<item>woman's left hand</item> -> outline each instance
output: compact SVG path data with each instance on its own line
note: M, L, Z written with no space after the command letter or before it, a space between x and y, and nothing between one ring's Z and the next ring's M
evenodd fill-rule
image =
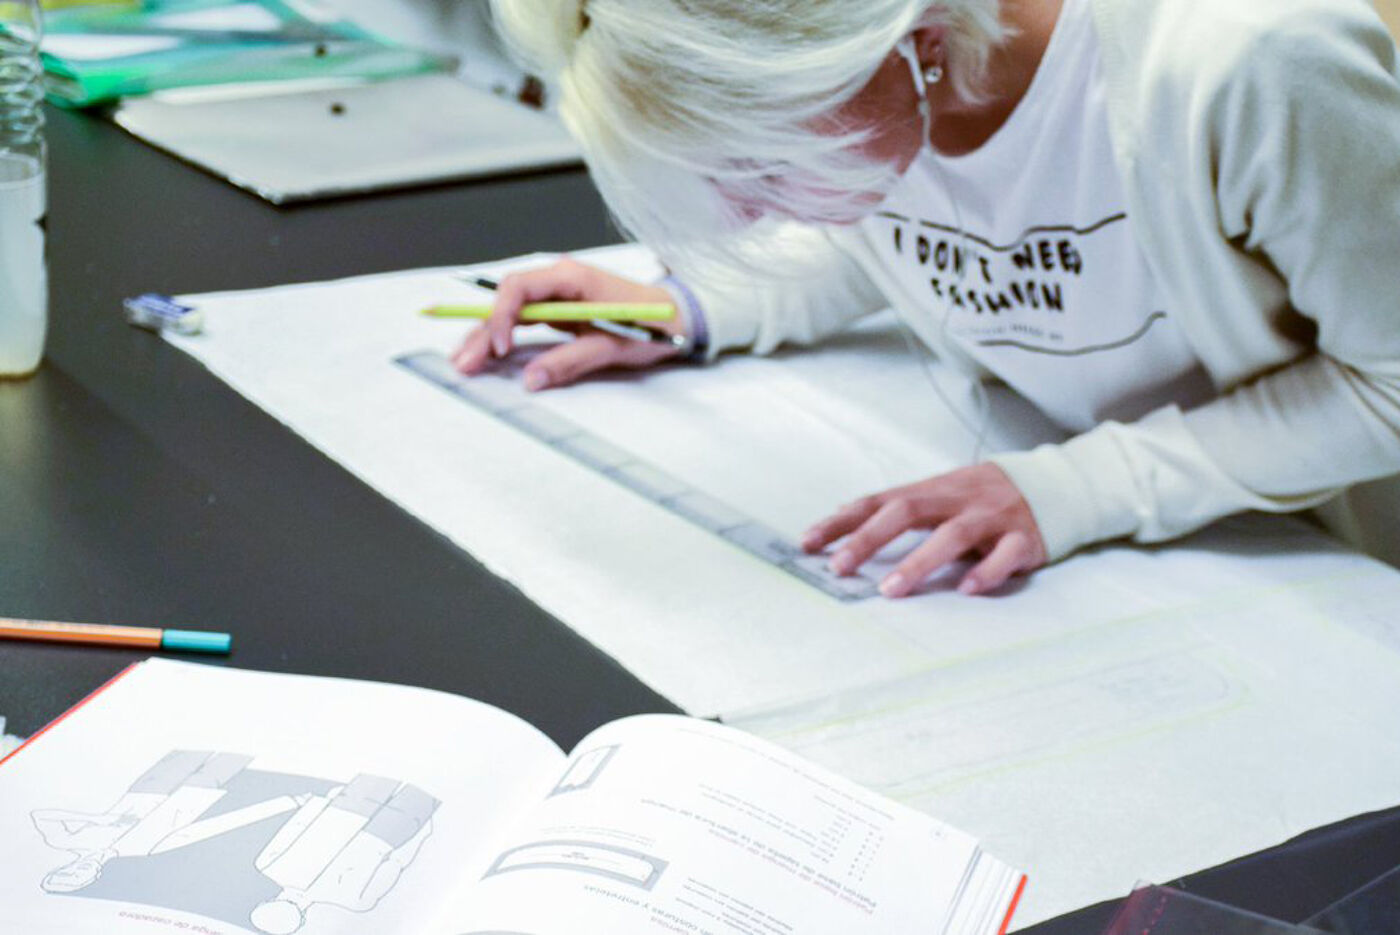
M829 562L836 574L850 575L892 540L911 529L934 529L932 534L900 562L880 584L881 593L892 598L907 596L936 571L970 553L982 559L963 576L957 589L963 594L978 594L996 590L1014 574L1031 571L1046 564L1046 551L1030 506L1007 475L994 464L984 463L859 499L811 528L803 537L802 548L813 554L841 537L848 537Z

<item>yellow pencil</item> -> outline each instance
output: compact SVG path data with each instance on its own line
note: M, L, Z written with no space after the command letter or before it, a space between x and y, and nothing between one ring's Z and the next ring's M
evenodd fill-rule
M562 302L532 303L522 306L519 320L534 322L587 322L596 320L619 321L668 321L674 318L676 313L674 306L668 303ZM436 305L424 309L422 314L431 317L485 319L491 314L492 305Z

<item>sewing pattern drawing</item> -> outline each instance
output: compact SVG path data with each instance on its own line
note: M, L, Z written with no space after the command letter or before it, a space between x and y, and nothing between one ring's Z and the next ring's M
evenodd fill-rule
M416 786L393 779L361 773L346 782L250 768L254 757L232 753L180 750L171 752L136 779L112 807L100 814L47 808L30 813L35 827L46 844L71 856L45 876L40 886L49 894L118 901L198 914L267 935L314 934L333 908L362 914L375 908L413 861L429 834L439 801Z

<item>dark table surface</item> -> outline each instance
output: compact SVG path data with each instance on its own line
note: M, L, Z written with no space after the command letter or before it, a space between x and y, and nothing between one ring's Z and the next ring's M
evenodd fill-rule
M224 630L236 635L228 665L399 682L466 694L520 714L567 748L594 726L628 714L676 709L433 531L386 501L159 338L124 324L119 300L146 291L176 293L255 287L602 244L618 239L585 173L565 171L276 209L126 137L114 126L81 114L50 112L50 216L51 323L46 362L35 378L0 385L0 615ZM1281 848L1196 875L1185 882L1191 890L1286 920L1299 920L1400 863L1400 809L1313 832ZM144 652L0 641L0 709L13 733L32 733ZM1043 935L1099 932L1111 909L1103 905L1036 927Z

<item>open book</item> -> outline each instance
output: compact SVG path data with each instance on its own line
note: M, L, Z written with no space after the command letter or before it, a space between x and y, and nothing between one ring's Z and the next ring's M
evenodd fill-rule
M972 838L735 730L675 715L626 718L598 728L566 755L536 728L498 709L449 694L376 683L261 673L152 659L134 666L0 763L0 840L5 844L0 899L8 930L37 933L405 933L435 935L622 935L626 933L753 935L942 933L993 935L1006 929L1026 878L980 851Z

